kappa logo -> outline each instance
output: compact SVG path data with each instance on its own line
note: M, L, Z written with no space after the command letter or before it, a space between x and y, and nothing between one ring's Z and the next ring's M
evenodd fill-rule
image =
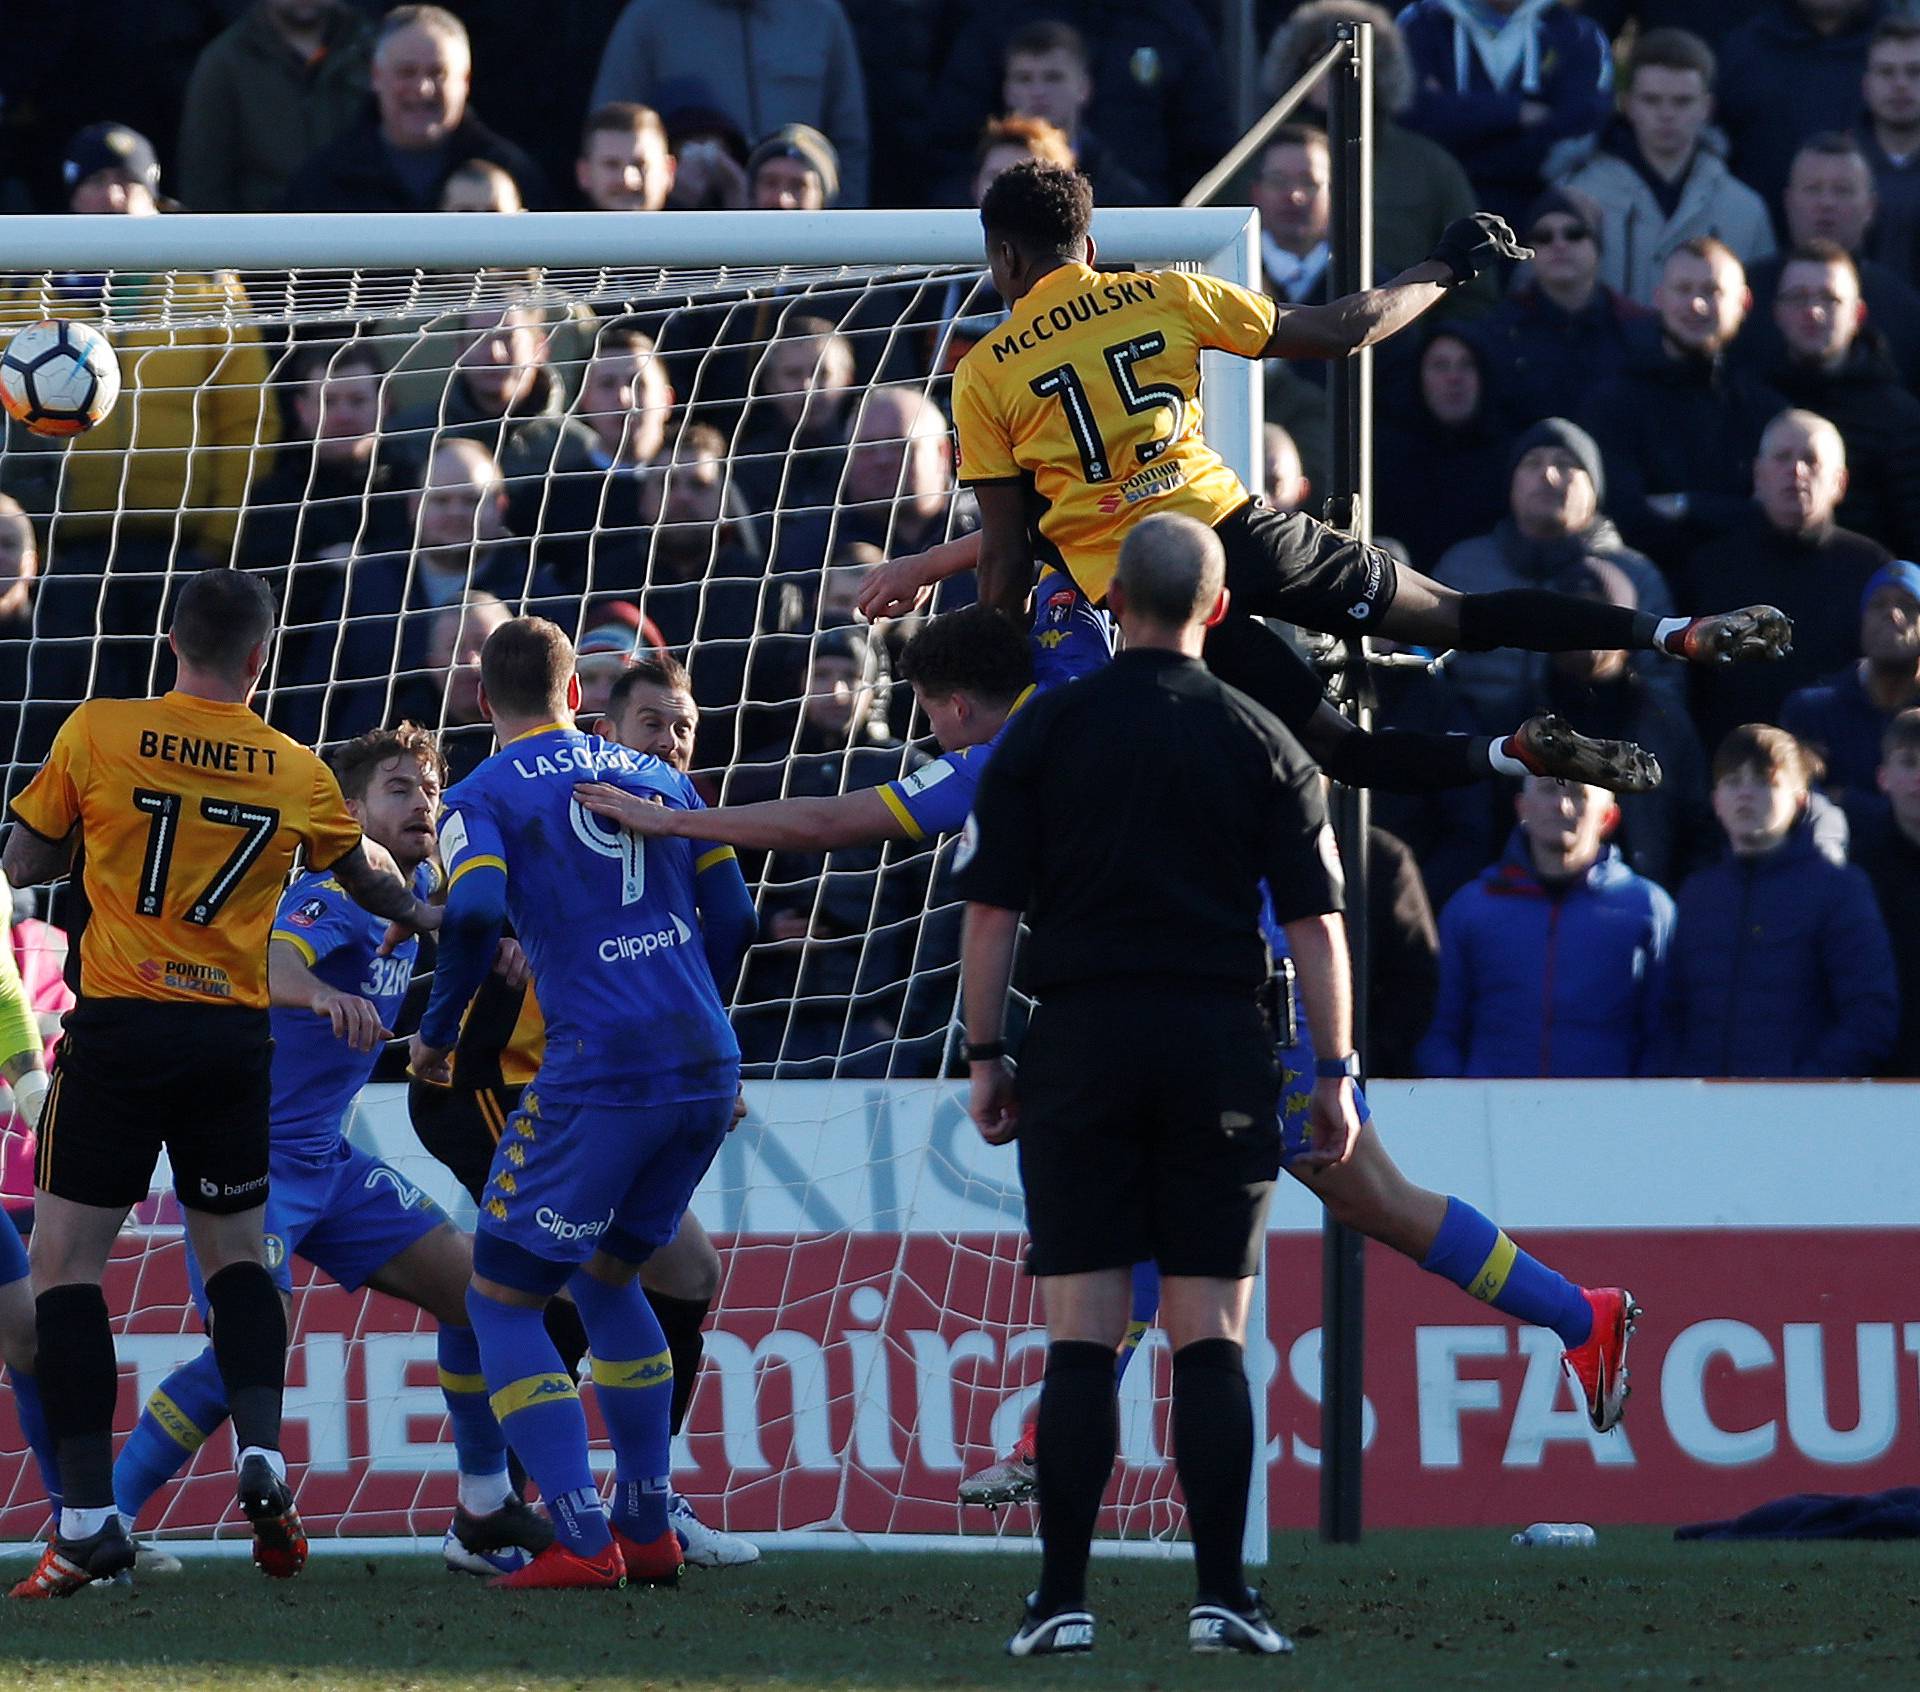
M506 1149L506 1156L509 1162L517 1168L524 1168L526 1160L525 1148L517 1142L510 1142Z
M512 1172L504 1171L495 1178L494 1185L502 1192L510 1196L517 1196L517 1182Z
M485 1206L486 1213L498 1221L505 1221L509 1214L507 1205L500 1198L494 1198L489 1200Z
M673 1373L670 1359L666 1357L644 1359L633 1363L614 1363L596 1362L594 1379L597 1385L603 1384L611 1388L638 1388L656 1384L671 1378Z

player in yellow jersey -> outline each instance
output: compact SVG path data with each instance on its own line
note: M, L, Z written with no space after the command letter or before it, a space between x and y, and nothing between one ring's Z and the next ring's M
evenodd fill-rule
M983 522L976 550L956 544L881 567L863 590L860 608L871 616L896 614L915 603L925 585L977 559L981 600L1022 618L1037 559L1069 573L1093 602L1103 602L1124 535L1139 515L1177 511L1213 526L1226 550L1231 610L1210 633L1206 662L1225 679L1273 707L1278 637L1257 620L1269 616L1338 635L1374 634L1441 648L1555 650L1656 648L1699 663L1782 655L1792 636L1787 618L1768 606L1694 619L1663 618L1540 589L1463 596L1303 513L1276 513L1254 498L1203 438L1198 360L1207 348L1251 358L1339 357L1388 338L1502 258L1530 257L1501 219L1482 212L1449 225L1432 257L1382 286L1316 306L1288 305L1210 277L1174 271L1103 273L1095 270L1088 181L1074 171L1030 161L996 177L980 207L989 269L1012 314L960 360L952 386L961 480L975 490Z
M205 1274L215 1350L236 1430L239 1503L253 1526L255 1560L270 1574L296 1574L307 1552L279 1450L286 1316L264 1261L263 1213L269 1157L268 939L279 897L298 852L369 910L422 931L439 923L349 814L334 775L317 756L266 725L249 707L273 636L272 600L257 579L223 567L195 575L181 592L169 635L179 670L174 690L151 700L90 699L62 725L45 765L12 803L14 822L0 864L16 886L71 876L81 916L69 965L76 993L40 1122L31 1257L40 1381L65 1493L58 1529L15 1597L61 1597L133 1565L134 1547L113 1507L111 1438L118 1372L101 1278L127 1210L146 1196L163 1145L191 1240Z

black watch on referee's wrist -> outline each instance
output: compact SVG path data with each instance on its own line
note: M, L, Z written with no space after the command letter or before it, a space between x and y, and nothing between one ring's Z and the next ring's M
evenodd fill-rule
M1005 1041L998 1039L989 1041L979 1042L968 1041L964 1043L964 1058L969 1063L1002 1060L1006 1055Z
M1341 1079L1358 1079L1360 1072L1360 1061L1357 1053L1348 1052L1345 1056L1333 1059L1318 1059L1315 1065L1315 1076L1317 1080Z

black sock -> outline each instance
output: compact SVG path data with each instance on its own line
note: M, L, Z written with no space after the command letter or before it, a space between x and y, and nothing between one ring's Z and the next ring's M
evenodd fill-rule
M1200 1600L1242 1609L1246 1602L1242 1544L1253 1465L1253 1414L1242 1346L1225 1339L1209 1339L1184 1346L1173 1356L1172 1429L1177 1473L1186 1502L1195 1559L1196 1585Z
M107 1304L99 1285L66 1284L41 1292L35 1301L38 1360L36 1369L48 1428L56 1443L64 1503L76 1509L112 1506L112 1427L118 1388L117 1366Z
M278 1451L280 1443L287 1327L281 1296L265 1266L254 1262L231 1263L207 1279L205 1286L215 1358L227 1396L236 1442L241 1449L252 1446Z
M1397 792L1417 793L1470 785L1486 780L1493 773L1489 757L1490 737L1405 730L1377 730L1364 733L1357 731L1339 736L1333 751L1321 761L1325 773L1344 784Z
M647 1290L646 1296L663 1330L674 1369L669 1429L674 1436L680 1434L697 1381L697 1376L704 1354L704 1339L701 1331L711 1306L710 1301L681 1299Z
M1043 1551L1042 1572L1037 1597L1037 1612L1043 1616L1084 1607L1086 1574L1093 1529L1114 1462L1118 1441L1118 1410L1114 1348L1089 1342L1059 1341L1049 1347L1036 1427L1037 1481Z
M1497 592L1464 595L1459 602L1458 648L1467 651L1483 651L1503 647L1542 652L1582 650L1634 650L1650 645L1655 620L1646 613L1572 595L1540 589L1515 589Z

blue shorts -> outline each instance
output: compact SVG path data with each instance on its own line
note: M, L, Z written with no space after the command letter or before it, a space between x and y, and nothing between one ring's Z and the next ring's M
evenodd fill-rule
M503 1130L480 1201L475 1243L476 1267L483 1276L519 1286L512 1264L530 1256L547 1265L578 1266L602 1248L623 1261L639 1263L673 1238L695 1189L709 1168L732 1122L737 1084L729 1085L724 1096L649 1106L558 1103L540 1095L537 1079ZM527 1292L551 1292L565 1277L549 1285L520 1287ZM490 1241L518 1248L516 1252L489 1253Z
M1308 1133L1311 1096L1314 1083L1315 1053L1310 1043L1304 1040L1289 1048L1283 1048L1279 1055L1282 1073L1282 1090L1280 1104L1280 1124L1282 1132L1282 1167L1288 1167L1309 1149ZM1371 1121L1371 1113L1363 1092L1355 1088L1357 1114L1363 1125Z
M26 1277L29 1272L29 1260L23 1239L9 1214L0 1211L0 1286L8 1285Z
M1102 668L1112 659L1113 625L1108 613L1094 607L1068 574L1046 565L1041 571L1034 595L1034 615L1031 633L1036 683L1044 688L1079 679Z
M283 1292L292 1291L291 1258L299 1256L351 1292L364 1286L383 1265L450 1220L436 1203L390 1165L342 1139L333 1151L321 1154L273 1152L264 1221L268 1269ZM193 1295L204 1316L207 1308L199 1270L189 1241L188 1268Z

